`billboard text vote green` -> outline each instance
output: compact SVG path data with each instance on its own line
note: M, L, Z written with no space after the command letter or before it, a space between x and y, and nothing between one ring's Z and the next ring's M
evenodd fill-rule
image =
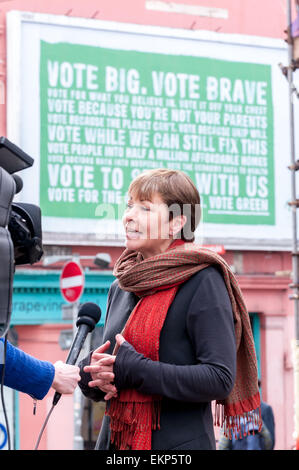
M182 170L192 178L202 197L204 222L227 224L260 224L273 225L275 221L274 190L273 133L271 68L267 65L218 60L200 57L109 49L91 46L61 43L51 44L41 41L40 81L41 99L41 146L40 203L44 216L83 218L97 218L97 206L107 204L118 209L123 203L130 181L142 170L162 167Z

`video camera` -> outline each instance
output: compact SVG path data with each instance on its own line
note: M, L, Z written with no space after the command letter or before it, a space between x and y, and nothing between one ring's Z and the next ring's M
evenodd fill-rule
M41 211L39 207L35 205L26 203L12 203L14 196L22 190L23 184L21 177L15 173L32 166L34 162L32 158L4 137L0 137L0 337L5 335L9 327L11 313L13 282L13 278L16 265L33 264L41 259L43 252L42 244Z

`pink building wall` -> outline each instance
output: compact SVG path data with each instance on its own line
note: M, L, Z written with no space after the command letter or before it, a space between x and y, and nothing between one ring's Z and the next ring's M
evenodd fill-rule
M70 326L56 325L44 325L42 326L30 325L15 327L18 334L18 347L27 353L42 360L49 361L53 363L60 360L65 362L68 351L62 351L58 342L60 332L64 329L68 329ZM50 449L51 450L71 450L73 445L73 396L64 395L60 400L53 411L38 448L40 450ZM52 405L53 396L55 391L51 388L46 397L42 400L37 402L36 412L33 416L33 399L25 394L19 393L20 423L20 450L34 450L41 428Z
M275 449L290 449L294 444L292 435L294 428L294 411L293 402L294 398L293 387L293 371L291 341L293 337L293 306L288 297L290 293L289 288L290 280L287 276L279 279L274 276L257 275L251 276L239 276L240 285L244 295L249 312L256 312L260 313L261 341L261 368L262 398L273 407L276 425L276 444Z
M291 343L294 333L293 302L289 300L290 288L291 254L282 252L246 252L227 252L225 257L235 268L249 311L259 313L261 329L261 374L263 399L273 406L276 424L276 449L291 449L294 445L293 433L294 421L293 372ZM13 9L114 21L188 29L200 29L230 33L283 38L286 25L287 1L227 0L187 0L186 5L198 5L228 9L228 19L207 18L185 14L157 12L146 10L146 0L128 0L125 4L119 0L87 0L83 2L72 0L53 0L49 2L42 2L35 0L15 0L3 2L0 1L0 80L5 90L6 80L5 18L6 12ZM63 360L64 356L58 344L60 326L21 326L17 328L19 336L19 346L24 350L40 358L55 361L59 359ZM24 395L20 396L20 449L30 449L34 447L39 431L45 418L51 397L50 391L49 398L38 404L37 416L32 417L32 400ZM64 403L61 399L59 413L54 413L58 426L49 427L40 445L40 449L53 448L55 441L67 450L72 444L72 411L71 400L66 398ZM0 135L6 135L6 104L0 100ZM120 250L107 247L102 250L110 252L114 260L118 255ZM73 247L73 251L85 254L93 249ZM30 421L30 434L27 430Z

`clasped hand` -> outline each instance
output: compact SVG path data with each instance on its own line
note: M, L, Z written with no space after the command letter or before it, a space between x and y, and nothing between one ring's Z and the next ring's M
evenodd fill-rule
M114 375L113 368L116 357L116 355L110 355L105 352L110 346L110 341L106 341L105 343L95 350L92 354L91 358L90 365L84 367L84 371L91 374L92 380L87 384L91 387L97 387L105 393L104 399L107 400L117 396L117 390L114 384L113 384L115 376ZM119 333L116 337L116 352L119 347L126 339Z

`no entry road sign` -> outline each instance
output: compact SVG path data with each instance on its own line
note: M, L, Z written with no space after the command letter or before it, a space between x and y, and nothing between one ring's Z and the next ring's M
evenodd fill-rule
M82 268L79 263L73 261L69 261L71 262L66 263L62 271L60 278L60 286L61 292L63 297L67 302L72 303L76 302L80 297L83 291L84 287L84 274Z

